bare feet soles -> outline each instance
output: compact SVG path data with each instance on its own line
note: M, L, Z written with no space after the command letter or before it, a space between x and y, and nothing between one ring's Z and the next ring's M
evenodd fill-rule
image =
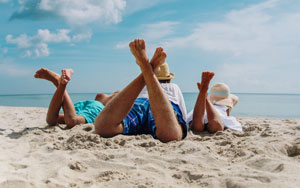
M129 46L132 53L135 57L136 58L136 62L140 67L148 64L148 58L146 52L146 48L145 41L142 39L135 39L134 41L130 42Z
M158 47L155 52L150 62L151 66L152 64L153 70L156 74L159 73L160 69L160 65L164 63L167 56L166 53L162 47Z
M197 82L197 84L199 91L203 92L207 92L211 79L214 77L214 73L212 72L202 72L201 84L200 82Z
M72 74L73 76L74 71L71 69L64 69L60 72L62 72L60 83L61 84L67 85L66 84L70 81Z
M37 71L36 72L34 76L36 78L40 79L44 79L50 81L57 87L59 83L60 77L60 75L56 73L45 68L42 68Z
M132 53L136 58L136 62L140 67L148 64L148 58L146 52L146 48L145 41L142 39L135 39L134 41L130 42L129 46ZM158 47L155 52L150 62L150 63L152 66L154 72L157 73L160 71L159 68L160 65L164 63L165 59L167 56L162 47Z

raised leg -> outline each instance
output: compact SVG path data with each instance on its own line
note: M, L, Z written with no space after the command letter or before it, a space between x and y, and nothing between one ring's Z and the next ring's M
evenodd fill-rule
M138 95L144 87L145 86L145 82L142 74L141 74L137 77L119 93L109 101L105 107L100 113L97 117L94 123L95 127L95 131L99 134L104 137L110 137L114 136L123 132L123 127L122 122L123 120L130 111ZM132 43L128 44L132 46Z
M221 118L211 102L207 99L206 100L206 108L208 123L208 127L207 127L209 132L214 133L218 131L222 131L224 130L224 126L221 120Z
M85 123L85 120L83 116L80 116L76 115L75 109L71 100L66 90L67 83L68 83L71 78L73 71L72 69L63 69L62 72L57 88L57 89L53 96L48 109L47 118L46 120L49 125L55 125L58 123L62 123L62 118L64 118L64 121L67 125L70 128L76 125L81 123ZM60 109L63 104L64 114L64 115L59 114Z
M208 128L210 132L215 132L224 129L221 129L222 125L221 120L219 115L213 106L210 101L207 100L207 93L209 85L210 82L214 75L214 73L212 72L204 72L202 73L201 84L199 81L197 84L199 90L199 94L194 108L193 119L192 125L192 129L196 131L203 131L204 127L204 120L205 110L206 110L208 121Z
M140 75L135 79L114 97L109 101L105 107L100 113L97 117L94 123L95 127L95 131L99 134L104 137L110 137L114 136L123 132L123 127L122 122L123 120L129 112L133 105L136 98L145 85L145 83L142 75Z
M138 95L145 86L144 76L140 74L128 85L108 102L105 107L97 117L94 123L95 125L95 129L97 133L104 137L110 137L114 136L123 132L123 128L122 121L130 111ZM150 63L153 68L156 69L160 66L159 65L157 60L158 56L157 52L162 50L161 48L157 48L155 53ZM131 42L129 45L131 51L135 49L130 47L135 43ZM148 59L146 55L146 51L144 51L145 57L148 63Z
M156 134L158 139L165 142L176 140L182 140L182 130L181 126L178 122L173 110L173 108L171 104L163 90L152 68L151 64L148 63L146 54L145 53L146 49L144 40L140 39L136 39L130 46L132 53L136 57L137 63L140 67L146 84L149 96L149 100L150 106L152 111L156 126ZM166 57L166 54L161 47L156 51L158 59L154 61L156 65L161 65L164 61Z

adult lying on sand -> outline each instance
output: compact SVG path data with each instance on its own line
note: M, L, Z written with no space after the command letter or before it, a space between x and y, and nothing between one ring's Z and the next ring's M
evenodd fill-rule
M34 76L35 78L44 79L49 81L53 83L57 88L51 100L48 110L46 121L51 126L58 124L66 124L70 129L76 125L87 123L93 123L97 116L108 102L116 93L112 95L107 95L102 93L98 93L95 98L95 100L91 100L81 101L73 105L73 103L66 89L66 87L70 80L72 75L74 73L72 69L63 69L61 75L47 69L41 68L36 72ZM61 106L64 112L60 113Z
M174 74L170 72L167 62L165 62L159 67L159 71L155 72L156 76L158 79L162 88L170 101L173 103L178 105L180 110L182 114L182 117L186 122L187 114L185 103L182 92L181 91L178 85L174 83L171 83L171 81L174 77ZM144 87L144 88L140 93L138 97L139 98L147 98L149 97L148 92L146 87Z
M140 68L142 73L138 76L117 95L110 101L97 117L94 123L96 132L102 136L107 137L111 137L120 134L130 135L143 134L150 134L155 138L157 138L163 142L183 139L187 133L187 129L185 121L182 119L182 115L177 105L169 101L160 84L154 72L165 61L166 55L162 47L157 48L153 57L149 63L146 51L145 41L141 39L137 39L129 44L131 52L136 57L136 62ZM137 98L139 94L146 84L147 87L149 98Z
M242 131L241 124L233 117L229 115L232 108L236 105L238 101L238 97L230 93L229 87L223 83L218 83L213 86L210 91L209 97L207 93L209 87L209 83L214 76L213 72L202 72L201 84L199 81L197 84L199 90L199 94L193 111L188 114L187 122L191 125L191 129L197 131L202 131L206 129L210 132L214 133L215 132L224 130L224 127L235 130Z

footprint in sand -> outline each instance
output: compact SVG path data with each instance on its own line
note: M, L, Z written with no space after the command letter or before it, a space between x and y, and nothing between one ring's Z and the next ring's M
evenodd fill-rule
M7 181L0 183L0 187L3 188L20 188L18 187L23 188L37 188L37 186L35 186L35 184L31 182L27 182L22 180L7 180Z
M141 147L147 147L145 148L149 147L153 147L156 146L156 143L152 141L148 141L150 142L145 142L140 144Z
M188 182L189 183L200 183L204 176L203 174L194 174L189 171L183 171L183 173L181 174L173 174L172 177L179 180L183 179L184 180Z
M248 164L246 165L254 169L262 171L271 172L277 173L283 171L285 169L285 165L283 163L279 163L279 161L276 161L269 158L260 158L262 159L258 159L249 161L245 164Z
M226 179L226 188L242 188L247 187L242 185L240 183L234 182L234 181L230 179Z
M284 170L284 164L280 164L271 172L280 172Z
M290 157L295 157L299 155L300 155L300 145L299 145L293 144L295 145L287 146L286 147L287 155Z
M96 181L99 182L105 182L117 180L119 181L120 180L129 179L126 174L121 173L116 171L105 171L103 172L102 172L97 176Z
M17 169L24 169L28 167L28 166L23 164L11 163L10 165Z
M68 167L72 170L82 172L86 171L87 167L86 167L79 162L77 161L78 162L73 162L68 164Z

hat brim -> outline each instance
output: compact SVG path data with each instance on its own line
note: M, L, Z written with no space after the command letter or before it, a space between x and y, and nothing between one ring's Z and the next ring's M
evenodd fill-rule
M222 99L212 96L214 95L209 95L208 97L208 101L209 99L213 104L226 106L232 109L237 103L238 101L238 97L236 95L230 94L229 95L227 98Z
M174 78L175 77L173 73L169 73L171 74L168 76L159 76L157 77L159 81L160 80L170 80Z

